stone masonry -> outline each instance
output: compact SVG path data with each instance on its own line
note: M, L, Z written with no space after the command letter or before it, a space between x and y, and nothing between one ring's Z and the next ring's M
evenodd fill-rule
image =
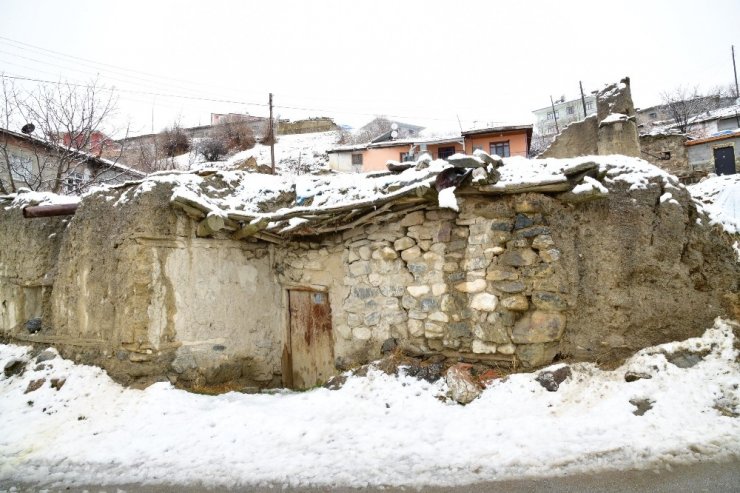
M316 250L296 249L286 254L280 269L285 279L297 282L317 282L330 271L324 263L341 252L342 279L335 288L341 295L332 300L336 337L343 339L347 350L337 352L357 361L379 354L379 345L391 336L420 352L439 352L522 365L528 368L552 361L566 326L567 289L560 264L560 253L537 203L522 199L514 201L467 201L460 214L447 210L415 211L394 223L371 226L362 237L347 238L342 243Z

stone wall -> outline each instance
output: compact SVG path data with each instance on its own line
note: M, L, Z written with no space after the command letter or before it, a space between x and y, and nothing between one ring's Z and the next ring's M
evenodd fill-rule
M686 139L685 135L677 134L661 134L653 135L649 134L639 136L641 152L641 157L652 164L661 168L679 177L685 176L690 174L692 170L689 166L687 151L685 145Z
M8 338L55 344L66 356L105 367L113 377L130 384L166 378L190 389L225 384L230 388L281 386L282 357L288 318L287 289L313 287L329 292L337 369L345 369L379 358L382 346L390 337L410 353L534 368L562 357L611 363L645 346L697 335L716 317L740 313L740 266L735 259L730 239L697 223L697 212L685 189L668 186L657 178L638 189L616 180L605 198L575 204L557 195L533 194L482 196L458 194L460 213L426 204L400 218L376 216L376 223L306 241L291 240L279 245L230 239L226 231L209 238L197 238L194 221L169 203L173 187L166 183L131 186L89 195L66 226L65 219L22 220L18 210L3 211L5 228L0 233L0 291L3 297L2 333ZM45 328L31 336L24 322L40 315Z
M327 118L312 118L303 120L291 121L278 121L277 135L298 134L320 132L325 132L339 130L339 126L330 118L326 117Z
M58 252L68 219L64 218L52 218L45 220L33 221L23 218L21 209L6 209L4 203L0 201L0 282L0 330L0 335L6 330L17 330L30 333L26 326L29 321L35 324L50 320L51 314L49 301L55 276ZM41 329L33 325L30 330Z
M55 344L66 356L105 367L115 379L129 383L167 377L189 388L237 381L242 386L276 386L281 384L281 356L283 333L278 329L282 322L281 295L272 267L270 246L261 243L196 237L193 221L170 206L171 185L159 184L143 193L135 187L109 191L87 197L73 217L62 219L19 219L16 223L28 233L5 251L23 273L18 275L5 268L8 278L1 278L0 290L8 300L4 306L17 305L30 297L15 287L24 283L38 290L31 307L1 318L0 332L13 339ZM33 317L41 317L45 328L32 336L23 324ZM38 245L39 253L22 245ZM51 240L47 238L50 230L58 233ZM33 260L35 252L42 261Z
M739 271L726 238L704 238L706 231L696 225L696 213L685 190L671 190L675 201L659 201L666 191L658 182L641 191L622 189L598 202L572 205L542 194L528 194L491 199L461 198L461 213L434 209L412 212L401 220L358 229L322 244L307 244L278 255L277 266L282 281L313 283L328 287L332 309L338 368L347 368L379 357L382 343L393 337L407 350L421 354L440 353L448 357L528 367L550 363L557 355L587 360L612 361L651 344L697 335L717 316L732 313L737 301Z

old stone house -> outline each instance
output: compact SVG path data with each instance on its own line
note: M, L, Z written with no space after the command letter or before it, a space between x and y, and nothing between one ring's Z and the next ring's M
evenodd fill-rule
M0 327L5 340L53 344L68 356L106 368L113 377L129 384L165 378L187 388L310 387L339 372L379 357L382 345L392 338L407 353L517 368L542 366L556 359L613 361L645 346L698 334L717 315L740 317L739 272L729 237L711 231L684 188L673 177L641 161L615 156L569 160L528 160L513 157L502 164L480 152L469 160L470 168L457 168L441 160L402 172L369 174L360 182L341 175L292 179L235 171L160 174L139 182L104 189L84 197L73 216L24 219L20 207L29 205L22 193L0 208Z

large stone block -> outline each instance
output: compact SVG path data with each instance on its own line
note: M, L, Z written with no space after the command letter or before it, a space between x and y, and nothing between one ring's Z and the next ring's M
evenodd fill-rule
M503 308L513 311L527 311L529 307L529 303L527 297L523 295L515 295L506 297L501 300L501 304Z
M488 342L499 344L507 344L511 342L511 340L505 327L500 323L482 323L474 326L474 334L476 338Z
M516 346L516 355L522 364L522 367L529 368L546 365L552 362L558 351L558 343L539 343L537 344L527 344Z
M539 261L539 256L532 249L524 248L523 249L511 250L504 253L499 257L499 263L503 265L515 267L532 265Z
M424 215L424 211L417 211L406 215L401 219L400 224L403 227L407 227L419 225L423 224L425 219Z
M416 242L411 238L407 237L404 237L399 239L394 242L394 249L398 251L403 251L415 246Z
M537 308L541 310L558 311L562 311L566 309L567 305L564 299L560 296L556 294L548 292L536 292L532 294L532 301Z
M481 292L485 290L487 286L487 282L483 279L475 279L477 280L463 282L455 285L455 290L466 293L476 293Z
M564 314L560 313L546 312L537 310L527 315L515 323L512 333L512 341L518 344L525 344L542 343L556 341L561 338L566 326L566 318Z
M498 303L498 299L495 295L488 293L479 293L474 295L471 301L470 305L472 309L491 312L495 310Z

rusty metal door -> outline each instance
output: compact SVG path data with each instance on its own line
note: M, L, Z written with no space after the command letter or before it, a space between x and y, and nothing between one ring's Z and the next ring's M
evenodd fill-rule
M331 311L327 293L314 291L298 290L289 290L290 337L284 352L284 363L287 359L288 364L284 364L284 371L289 371L289 378L286 378L285 385L297 389L306 389L326 382L335 372L331 318Z

